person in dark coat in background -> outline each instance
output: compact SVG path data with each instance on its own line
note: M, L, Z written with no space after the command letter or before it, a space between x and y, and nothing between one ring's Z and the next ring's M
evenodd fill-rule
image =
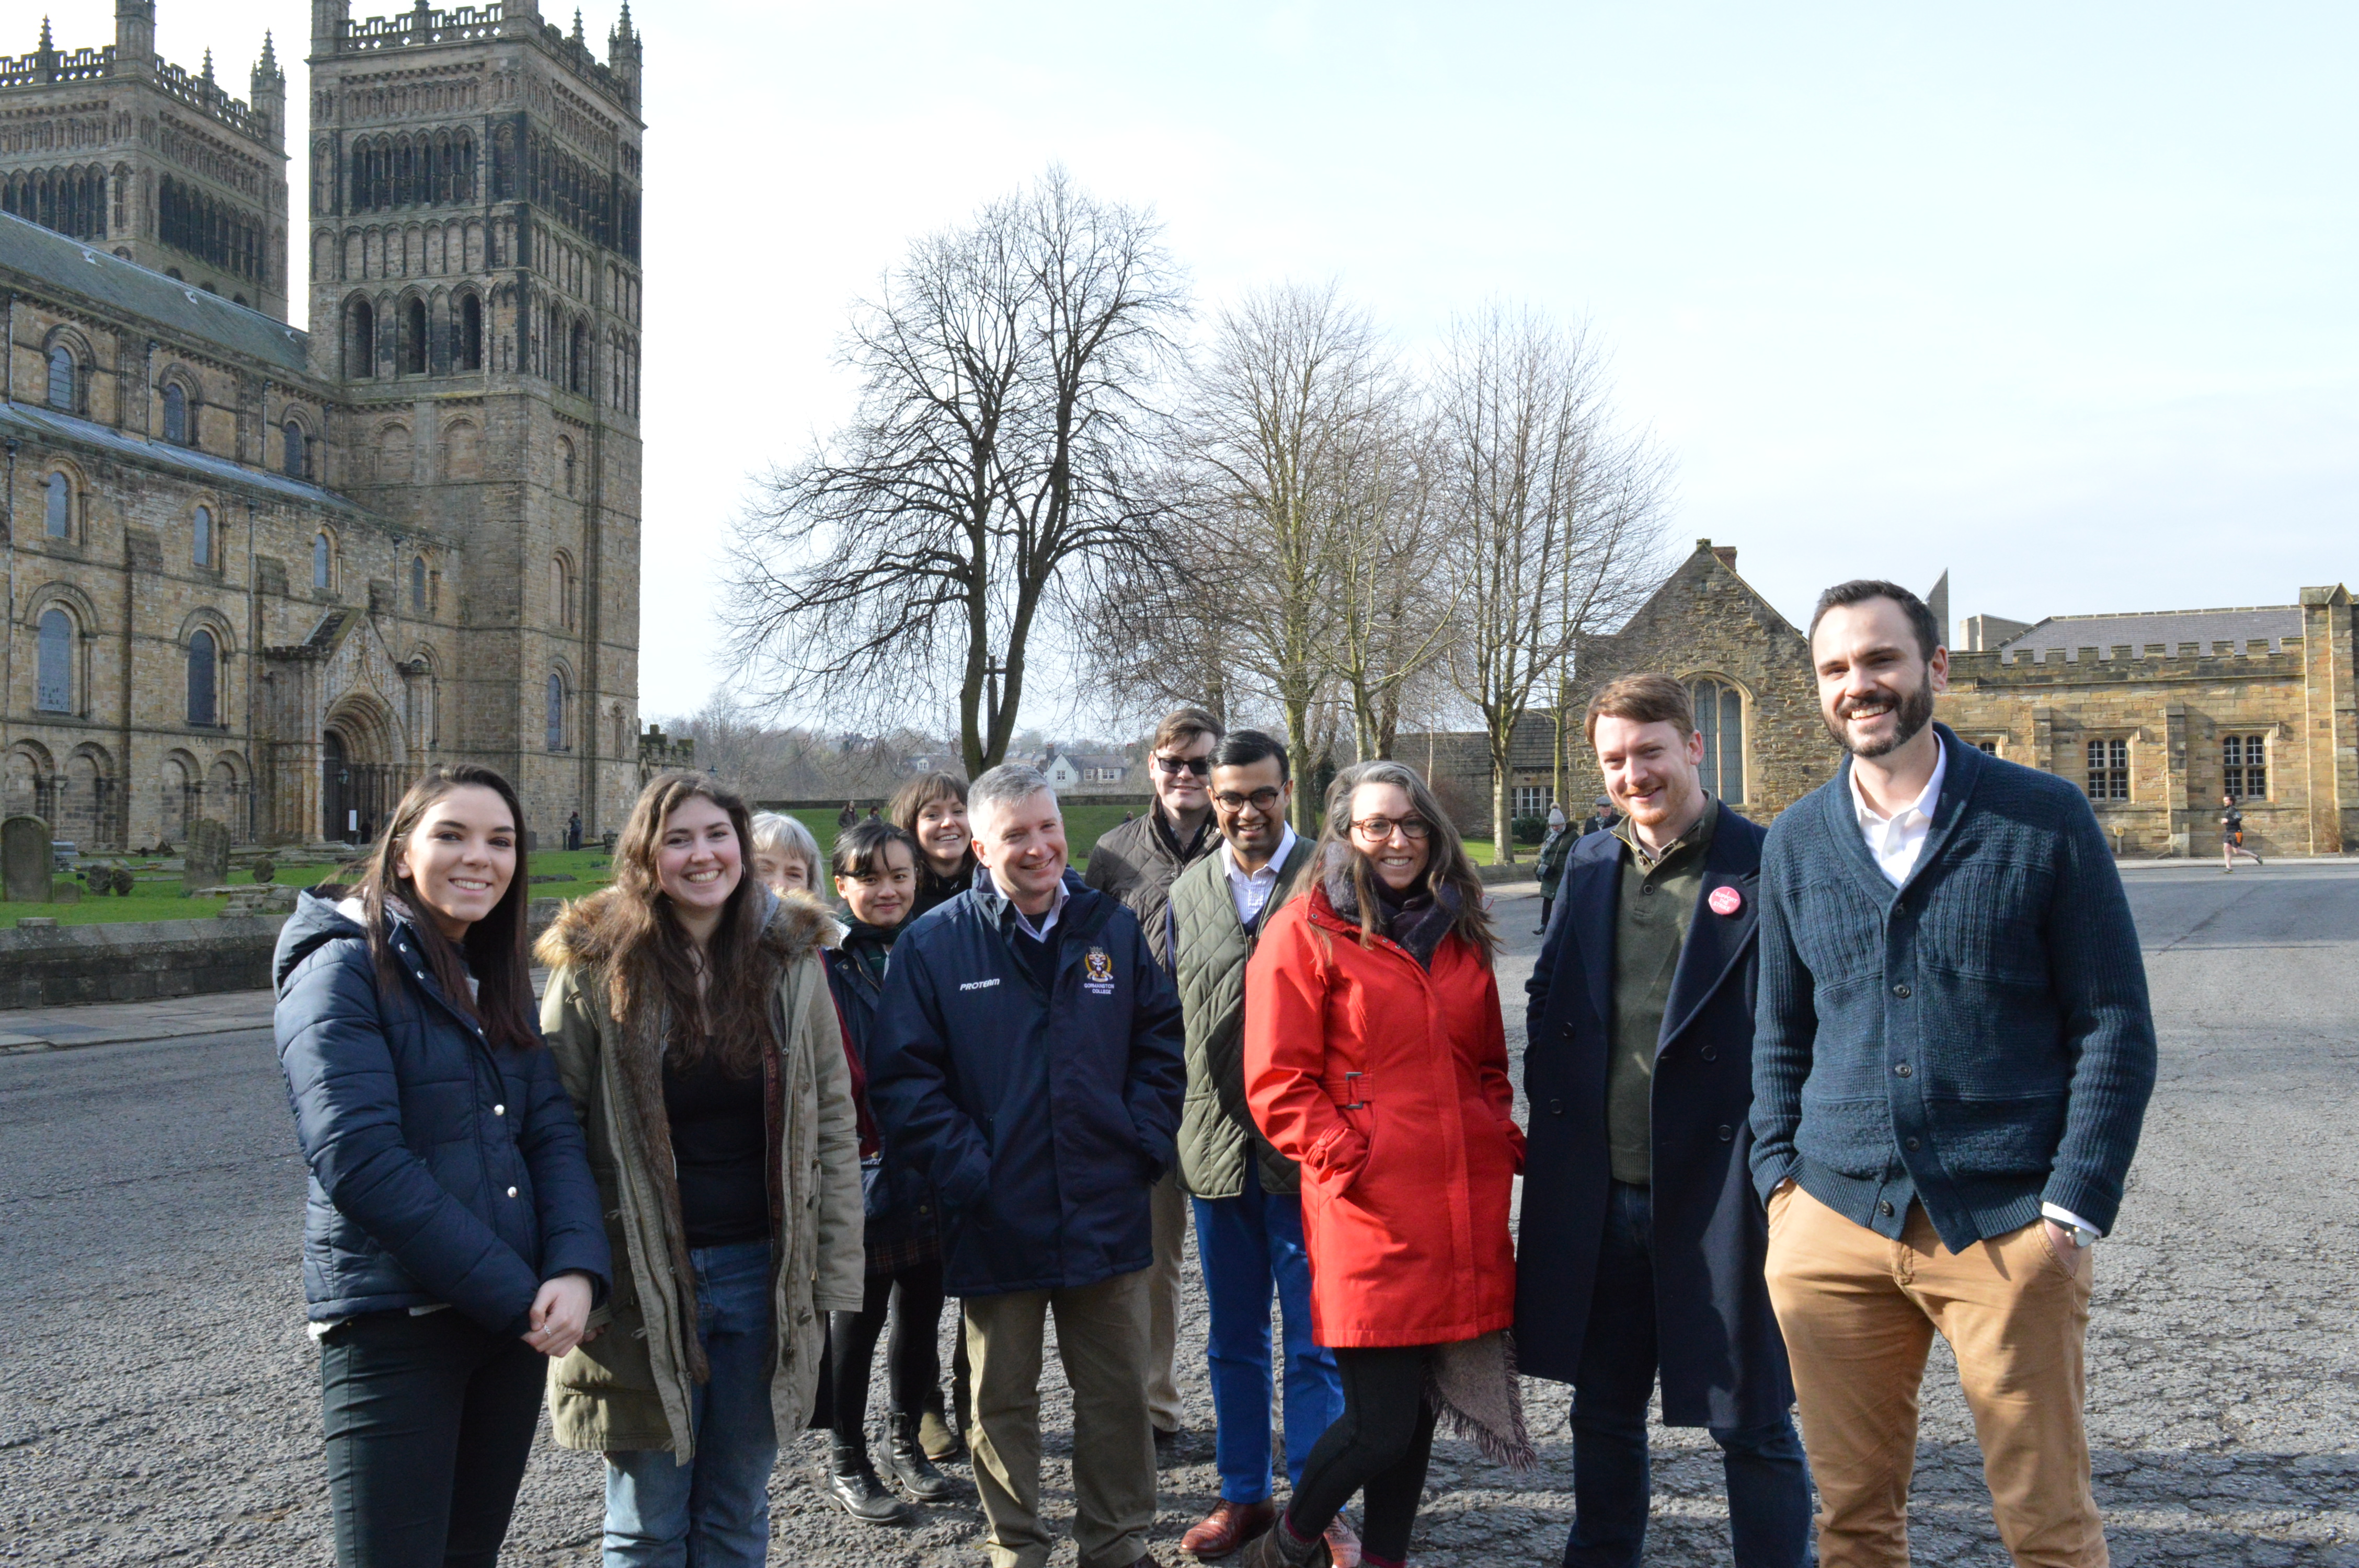
M1632 675L1609 683L1591 702L1585 726L1623 826L1582 838L1566 872L1559 912L1528 983L1526 1085L1532 1115L1521 1212L1516 1336L1521 1371L1573 1384L1574 1518L1564 1558L1567 1568L1638 1568L1651 1498L1646 1422L1659 1368L1665 1424L1707 1427L1722 1450L1736 1568L1799 1568L1809 1554L1810 1483L1792 1420L1791 1376L1763 1272L1768 1235L1748 1168L1758 872L1764 831L1701 789L1701 745L1684 686L1664 675Z
M1082 1568L1128 1568L1144 1559L1157 1509L1155 1457L1147 1398L1150 1324L1145 1282L1153 1256L1151 1191L1174 1165L1184 1076L1179 999L1130 912L1069 873L1062 818L1048 780L1029 767L1005 764L977 778L969 794L976 853L989 874L897 937L869 1044L869 1093L883 1142L920 1165L940 1196L945 1224L945 1288L962 1297L975 1410L968 1435L996 1568L1041 1568L1053 1543L1039 1517L1039 1376L1047 1320L1052 1314L1073 1400L1074 1533Z
M1593 814L1581 824L1581 832L1583 837L1611 830L1619 820L1609 796L1599 796L1594 800Z
M566 849L570 851L580 850L582 846L582 822L578 809L570 813L566 832Z
M1542 901L1539 925L1534 934L1544 934L1560 888L1564 868L1582 834L1572 829L1561 807L1551 804L1547 817L1547 833L1537 858L1537 876Z
M519 803L506 779L485 768L434 769L404 795L358 888L305 891L280 935L275 959L277 1048L310 1177L302 1268L312 1332L321 1346L324 1428L336 1556L342 1565L429 1563L491 1568L498 1554L538 1422L548 1361L582 1340L593 1304L611 1286L612 1260L584 1138L534 1019L525 930L528 889Z
M1085 880L1090 887L1117 898L1137 918L1156 959L1168 976L1174 972L1165 920L1171 887L1184 870L1215 853L1223 841L1213 819L1209 781L1213 750L1225 732L1216 715L1193 706L1176 708L1161 719L1150 742L1149 769L1153 801L1147 813L1105 832L1091 849ZM1148 1285L1154 1335L1148 1398L1159 1459L1168 1461L1175 1452L1183 1417L1175 1375L1181 1269L1190 1214L1189 1200L1174 1170L1155 1194L1156 1260Z
M921 1503L943 1500L956 1489L920 1449L918 1421L929 1398L940 1400L938 1326L944 1298L938 1199L921 1171L883 1146L866 1096L868 1048L889 955L914 899L918 850L910 837L886 823L858 823L836 838L831 858L832 879L850 914L843 936L825 956L858 1107L865 1227L865 1298L861 1311L831 1313L825 1400L832 1433L831 1490L853 1517L877 1523L906 1523L910 1511L880 1483L868 1455L865 1422L873 1355L890 1312L886 1465L904 1490Z

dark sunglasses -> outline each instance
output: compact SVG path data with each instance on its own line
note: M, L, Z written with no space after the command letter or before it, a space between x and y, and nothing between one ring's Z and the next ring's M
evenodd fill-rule
M1158 754L1153 760L1164 773L1176 776L1184 771L1199 778L1208 778L1211 766L1210 758L1184 759Z

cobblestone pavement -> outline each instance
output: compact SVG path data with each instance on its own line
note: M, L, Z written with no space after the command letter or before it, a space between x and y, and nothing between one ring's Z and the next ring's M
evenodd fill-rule
M2129 872L2163 1030L2163 1073L2119 1232L2102 1246L2090 1357L2094 1458L2116 1563L2359 1565L2358 1159L2351 1136L2359 1042L2359 865L2328 861L2222 875L2198 867L2135 868ZM0 1305L10 1329L0 1362L0 1563L308 1564L329 1562L313 1352L303 1334L297 1268L300 1173L266 1036L223 1018L224 1033L0 1057ZM1534 1381L1526 1390L1543 1463L1522 1477L1485 1464L1463 1444L1440 1443L1414 1550L1420 1563L1555 1563L1570 1515L1565 1391ZM979 1516L971 1506L937 1507L914 1529L855 1527L819 1500L820 1442L792 1443L774 1481L775 1561L892 1565L980 1564ZM1940 1352L1930 1377L1913 1514L1917 1562L1958 1568L2003 1564L1964 1410ZM1659 1432L1650 1564L1711 1564L1729 1559L1717 1462L1701 1433ZM600 1466L542 1444L528 1475L506 1562L535 1565L595 1562ZM1192 1430L1178 1466L1167 1472L1155 1551L1165 1562L1214 1492L1198 1292L1180 1362ZM1502 969L1515 1042L1537 904L1526 899L1502 907L1516 944ZM1049 1508L1070 1511L1064 1400L1056 1385L1048 1410Z

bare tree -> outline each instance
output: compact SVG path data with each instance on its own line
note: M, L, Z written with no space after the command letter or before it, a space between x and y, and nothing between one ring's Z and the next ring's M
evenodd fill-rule
M1581 327L1563 327L1538 314L1495 305L1456 322L1443 355L1437 389L1451 538L1438 558L1451 574L1459 614L1448 661L1453 684L1481 716L1492 762L1495 859L1513 862L1510 796L1513 738L1535 692L1550 693L1581 638L1620 623L1655 588L1669 465L1646 437L1624 433L1614 426L1602 358Z
M1392 757L1410 686L1447 653L1456 602L1447 574L1436 575L1433 554L1449 533L1440 508L1439 430L1430 414L1403 395L1388 409L1377 439L1364 443L1347 483L1332 546L1338 626L1331 661L1349 708L1355 756L1361 760Z
M884 721L956 692L962 754L970 774L1000 762L1015 731L1036 636L1082 607L1132 558L1148 552L1160 498L1141 479L1149 458L1147 397L1167 365L1185 305L1178 274L1148 214L1087 196L1056 168L1032 188L987 205L971 224L919 242L874 301L859 305L842 355L863 388L853 418L808 459L766 478L734 541L728 616L734 654L778 701L813 697L840 717Z
M1204 641L1225 670L1219 699L1264 697L1280 714L1296 777L1307 777L1324 743L1314 719L1332 687L1344 616L1337 573L1342 536L1369 499L1398 384L1386 352L1366 313L1342 303L1332 285L1280 287L1252 294L1217 318L1212 343L1192 375L1178 422L1172 478L1180 541L1136 600L1166 632L1163 667L1188 667L1168 634ZM1296 794L1297 826L1307 827L1318 805L1308 789ZM1155 627L1142 625L1130 646L1156 648Z

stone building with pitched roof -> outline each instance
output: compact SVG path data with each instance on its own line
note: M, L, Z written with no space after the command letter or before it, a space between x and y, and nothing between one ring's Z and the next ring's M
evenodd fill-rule
M2238 796L2248 845L2265 856L2359 849L2359 701L2354 698L2359 630L2349 590L2342 586L2306 588L2290 605L2051 618L2035 622L1976 614L1958 623L1938 717L1984 751L2079 783L2123 855L2201 855L2216 851L2222 793ZM1579 816L1602 786L1578 723L1590 694L1611 677L1637 670L1663 671L1690 686L1705 741L1705 784L1764 824L1833 774L1841 757L1819 714L1807 637L1737 574L1735 549L1702 539L1623 629L1583 644L1569 696L1564 764L1566 808ZM1431 770L1467 831L1487 831L1489 763L1479 735L1404 736L1396 754ZM1516 816L1544 812L1555 775L1555 712L1537 710L1518 728L1513 757ZM1947 577L1926 597L1939 622L1949 623Z
M516 782L531 828L552 837L577 808L591 834L621 823L641 779L638 717L640 43L625 11L603 61L522 0L353 22L347 0L312 0L309 109L310 212L288 212L286 81L266 38L247 103L154 55L155 0L119 0L114 44L60 52L45 27L33 54L0 60L0 397L7 637L0 648L0 813L48 816L59 836L98 849L179 840L194 815L223 820L242 841L365 838L410 779L433 762L485 762ZM308 303L309 331L283 319L299 291Z

